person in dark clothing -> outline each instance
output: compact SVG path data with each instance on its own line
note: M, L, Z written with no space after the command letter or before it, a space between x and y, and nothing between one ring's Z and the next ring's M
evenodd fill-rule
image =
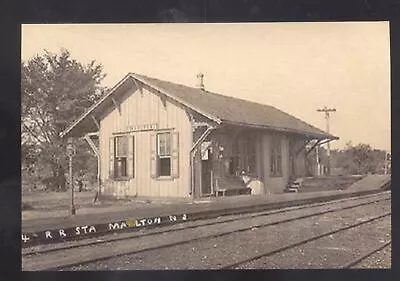
M83 181L81 177L80 178L79 177L77 181L78 185L78 191L81 192L82 192L83 185Z

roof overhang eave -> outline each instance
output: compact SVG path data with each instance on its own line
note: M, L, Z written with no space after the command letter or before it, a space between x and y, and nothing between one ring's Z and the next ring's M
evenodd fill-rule
M271 126L263 125L251 124L226 120L222 120L223 123L229 125L243 126L251 128L261 129L274 131L286 133L293 133L303 135L307 137L308 138L324 140L326 139L333 140L337 140L340 138L329 134L321 134L299 130L280 127Z
M67 137L73 129L91 114L92 114L95 109L106 100L127 80L132 76L128 73L124 78L119 81L115 86L110 89L110 91L99 100L95 103L84 113L75 121L63 131L60 133L60 137L63 138Z

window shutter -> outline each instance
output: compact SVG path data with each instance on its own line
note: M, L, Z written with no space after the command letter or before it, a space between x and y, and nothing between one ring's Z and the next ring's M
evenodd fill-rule
M114 178L114 137L111 137L109 140L109 178L112 179Z
M150 158L151 156L150 163L150 170L151 178L156 178L157 176L157 160L156 147L157 149L156 134L154 133L153 132L150 136Z
M172 149L171 153L172 163L172 177L174 178L178 178L179 176L179 133L177 132L173 132L172 135Z
M134 136L129 136L128 139L128 148L127 167L127 176L130 178L134 178L135 174L135 162L134 164L135 158L135 149L134 140Z

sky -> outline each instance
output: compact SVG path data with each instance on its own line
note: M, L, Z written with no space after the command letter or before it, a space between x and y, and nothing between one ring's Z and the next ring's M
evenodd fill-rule
M70 51L72 57L83 63L93 60L102 64L107 75L102 84L112 87L129 72L141 74L194 87L197 73L203 73L205 88L210 91L274 106L324 130L327 124L322 113L316 111L324 106L338 110L330 117L330 133L341 138L331 143L331 148L344 148L347 142L370 144L373 148L391 150L390 105L390 39L388 22L327 22L315 23L177 24L60 24L22 25L21 59L25 61L46 50L57 53L63 48Z

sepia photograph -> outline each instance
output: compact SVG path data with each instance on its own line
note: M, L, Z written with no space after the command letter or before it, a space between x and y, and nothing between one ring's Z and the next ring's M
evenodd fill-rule
M22 271L170 270L277 269L374 269L391 268L391 145L390 30L388 21L336 22L98 24L21 24L21 215Z

